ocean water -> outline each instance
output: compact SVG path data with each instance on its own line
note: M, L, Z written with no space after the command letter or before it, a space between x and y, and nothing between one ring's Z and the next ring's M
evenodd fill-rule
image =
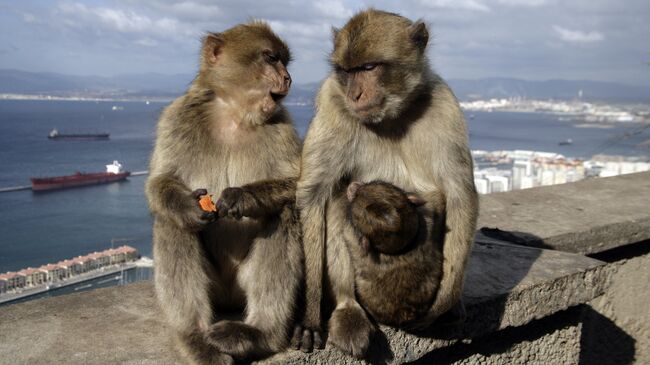
M156 121L165 103L123 102L19 101L1 100L0 105L0 188L29 184L29 177L63 175L79 172L103 171L105 164L117 159L130 171L146 170L149 156L153 145ZM35 193L30 190L0 193L0 273L30 266L36 266L124 244L137 248L142 255L151 256L151 218L148 212L144 192L145 176L134 176L123 182L42 193ZM648 131L622 140L618 137L637 129L638 125L613 125L608 128L583 128L572 122L558 121L556 116L527 113L486 113L474 112L475 117L468 120L471 148L476 149L529 149L563 153L567 156L588 157L595 153L634 155L648 155L650 151L635 146L650 137ZM107 132L111 134L110 141L50 141L45 137L53 127L62 132ZM304 136L313 112L311 106L290 106L299 135ZM570 146L558 146L558 142L572 137L574 144ZM121 106L124 110L112 110L112 105Z

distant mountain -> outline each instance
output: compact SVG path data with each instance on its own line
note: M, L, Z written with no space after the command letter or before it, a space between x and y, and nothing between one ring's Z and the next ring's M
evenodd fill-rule
M0 93L33 94L43 94L61 96L78 96L83 95L97 97L108 96L174 96L183 92L192 80L193 76L181 74L175 75L168 75L152 73L140 74L127 74L110 77L94 76L78 76L53 73L30 72L15 70L5 69L0 71Z
M154 73L117 75L113 77L91 76L76 76L51 73L39 73L5 69L0 71L0 93L33 94L42 94L58 96L121 97L145 98L150 97L172 98L183 93L194 77L189 74L166 75ZM650 87L634 86L608 82L563 80L531 81L509 78L485 78L476 80L460 79L447 80L460 100L471 100L497 98L522 97L530 99L551 99L568 100L577 98L581 89L583 99L589 101L611 101L650 102ZM294 84L287 102L312 103L321 83L309 83L307 84Z
M582 91L582 99L589 101L611 101L646 102L650 101L650 87L633 86L616 83L581 80L561 80L531 81L509 78L485 78L472 80L464 79L450 79L449 83L457 97L462 100L472 100L498 98L521 97L532 99L546 99L569 100L578 98L580 91Z

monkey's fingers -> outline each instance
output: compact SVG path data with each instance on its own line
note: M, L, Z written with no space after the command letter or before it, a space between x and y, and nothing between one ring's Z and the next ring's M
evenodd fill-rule
M294 329L294 330L291 341L291 347L296 350L300 349L301 341L301 337L303 330L302 331L302 326L298 325L296 325Z
M200 197L208 194L207 190L205 189L195 189L191 194L191 196L195 199L200 199Z
M294 329L294 331L291 342L291 347L296 350L300 350L307 353L315 349L323 349L325 344L319 331L306 328L298 324Z
M323 349L325 344L323 340L319 331L313 331L313 347L316 349Z
M201 220L209 222L216 220L217 216L216 212L203 212L201 216Z
M309 329L304 329L301 341L301 350L304 352L310 352L313 350L312 333Z
M236 206L232 206L227 203L224 199L219 199L216 204L217 213L219 218L227 217L232 218L239 220L243 217L241 210Z

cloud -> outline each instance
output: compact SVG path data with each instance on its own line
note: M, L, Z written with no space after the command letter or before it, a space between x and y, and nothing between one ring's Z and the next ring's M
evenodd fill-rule
M553 29L557 34L562 41L573 43L591 43L603 41L604 37L602 33L595 31L585 32L577 30L573 30L562 27L558 25L553 25Z
M325 0L323 1L318 1L313 4L316 9L322 14L328 17L339 19L345 19L349 18L352 14L352 9L346 9L342 1L338 0Z
M498 0L499 5L500 4L512 6L533 7L543 6L544 5L548 4L548 0Z
M419 3L426 7L465 10L478 11L487 12L491 9L481 1L475 0L420 0Z
M64 3L59 5L58 9L60 14L65 18L63 23L71 27L98 29L138 35L148 35L160 37L170 37L175 38L193 36L199 33L198 29L193 28L184 23L179 22L177 19L165 16L156 18L141 14L133 10L127 10L102 7L89 7L80 3Z

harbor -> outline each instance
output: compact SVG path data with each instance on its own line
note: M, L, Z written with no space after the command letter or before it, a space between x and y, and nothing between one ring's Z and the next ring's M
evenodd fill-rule
M8 272L0 275L0 305L14 303L21 301L34 299L38 297L58 295L83 290L150 279L154 262L150 258L138 256L137 250L129 246L122 246L100 252L96 252L83 256L61 261L55 264L47 264L37 268L28 268L15 272Z

